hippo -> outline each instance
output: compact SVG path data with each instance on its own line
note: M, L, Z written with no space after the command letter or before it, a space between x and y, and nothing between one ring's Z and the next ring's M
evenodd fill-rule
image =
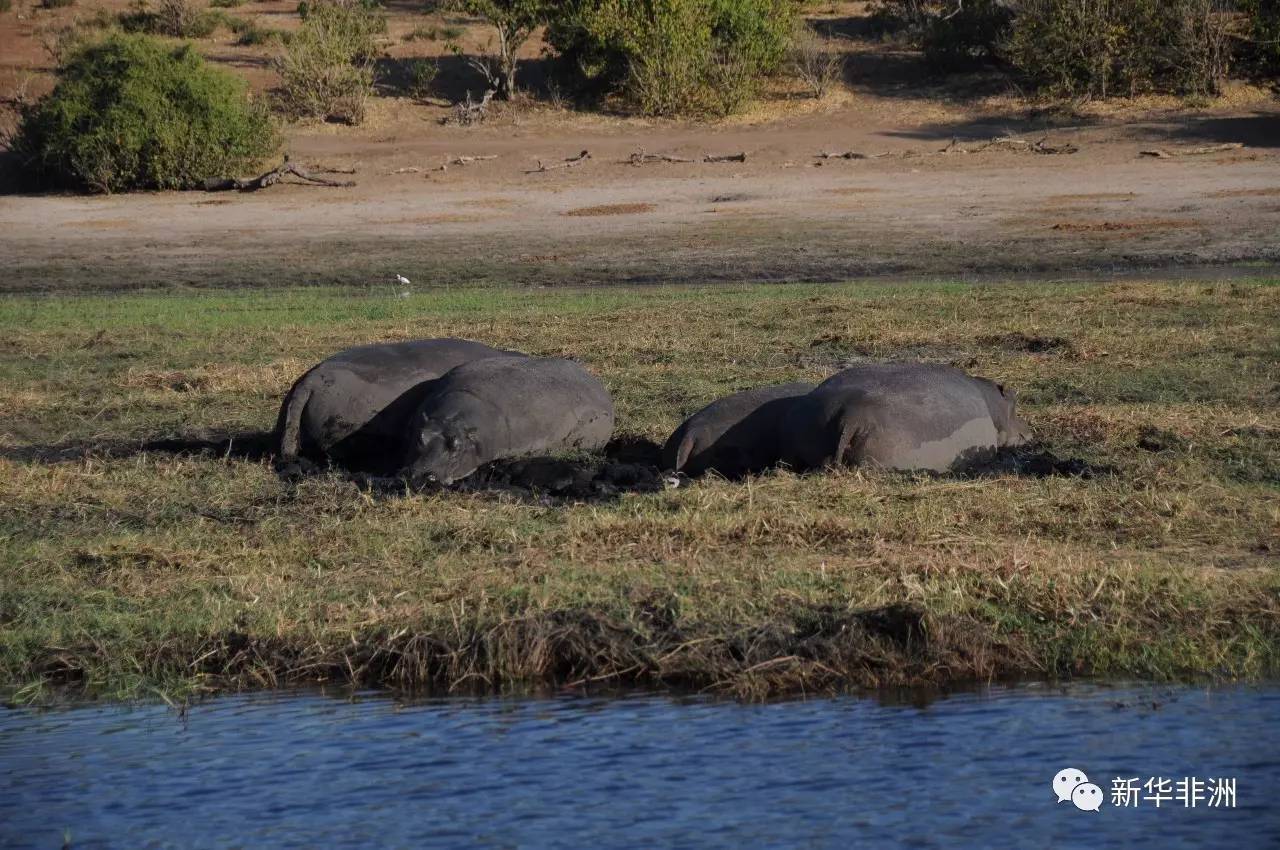
M611 439L614 422L614 407L608 391L599 380L576 362L558 358L489 358L460 365L432 384L411 418L401 472L413 486L447 485L466 477L485 463L543 452L601 449Z
M1031 437L1029 428L1015 413L1015 392L991 381L973 377L951 366L916 363L865 364L837 373L791 405L782 424L783 460L798 470L810 470L834 464L865 465L901 470L955 471L992 458L999 447L1022 445Z
M278 462L284 469L296 465L300 455L319 460L328 459L358 471L393 472L403 451L402 442L410 417L420 402L428 384L460 364L486 358L515 358L523 355L464 339L440 338L358 346L341 351L313 367L296 382L285 397L277 420Z
M790 383L743 391L717 400L691 416L670 435L662 451L662 468L695 477L713 470L726 478L735 478L762 471L777 464L780 458L779 425L793 401L813 390L814 384Z

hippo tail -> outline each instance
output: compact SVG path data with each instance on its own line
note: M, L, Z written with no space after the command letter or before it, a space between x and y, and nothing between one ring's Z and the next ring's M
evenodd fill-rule
M693 435L687 431L672 437L664 447L662 454L662 462L664 469L677 473L685 467L693 450L695 441Z
M282 405L278 418L276 429L278 441L278 459L287 462L297 460L300 451L301 417L311 396L311 387L305 379L299 381L290 391Z

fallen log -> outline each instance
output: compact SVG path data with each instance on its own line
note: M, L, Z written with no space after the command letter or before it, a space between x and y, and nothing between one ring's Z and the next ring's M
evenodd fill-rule
M646 152L642 148L631 154L627 161L630 165L637 166L645 164L663 162L670 163L691 163L696 161L692 159L665 154L651 154Z
M745 163L746 159L746 152L740 152L742 153L723 155L711 155L709 154L704 157L703 162L708 163L721 163L730 162Z
M958 139L954 139L945 147L938 152L942 154L958 153L962 154L977 153L993 149L1004 149L1016 152L1027 152L1046 155L1066 155L1078 153L1079 147L1068 142L1060 145L1051 145L1047 143L1047 137L1034 141L1010 137L997 137L972 148L961 146Z
M255 191L270 187L290 176L298 178L307 184L330 187L351 187L356 185L354 181L339 181L321 177L289 161L287 155L284 164L255 178L240 179L234 178L207 178L204 183L204 190L209 192L235 190L244 192ZM334 169L317 169L323 173L354 173L354 171L341 171Z
M1138 156L1158 158L1170 158L1202 155L1242 149L1246 146L1242 143L1224 143L1188 149L1176 150L1156 149L1140 151Z
M836 159L853 160L860 160L872 158L867 155L853 151L848 151L841 153L832 153L825 151L820 151L815 157L822 160Z
M559 163L550 164L546 164L541 160L537 160L538 164L538 168L524 172L527 174L538 173L559 169L575 167L592 158L587 150L583 150L577 156L568 158Z

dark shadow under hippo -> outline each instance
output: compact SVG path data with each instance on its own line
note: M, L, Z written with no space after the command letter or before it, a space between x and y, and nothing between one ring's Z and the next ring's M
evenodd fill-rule
M608 443L613 431L614 409L611 397L601 382L578 363L558 358L491 358L460 365L432 384L411 419L402 470L413 486L446 485L464 478L486 463L538 453L601 449Z
M357 346L335 354L303 374L286 395L277 419L278 462L285 470L297 464L300 456L319 461L330 460L353 471L389 473L398 468L410 419L425 396L431 382L460 365L481 359L524 357L518 353L496 349L481 343L462 339L442 338Z
M663 448L662 460L663 468L695 477L712 471L731 479L763 471L776 465L781 458L780 426L792 403L815 388L812 384L792 383L748 390L719 399L691 416L674 431Z
M993 459L998 448L1022 445L1031 436L1028 427L1015 415L1015 393L991 381L970 376L957 368L937 364L893 363L861 365L836 374L790 406L782 426L784 461L800 472L832 465L865 465L897 470L960 471Z

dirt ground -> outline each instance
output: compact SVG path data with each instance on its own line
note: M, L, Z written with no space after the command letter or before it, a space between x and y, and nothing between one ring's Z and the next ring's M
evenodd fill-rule
M412 56L441 57L441 99L420 103L385 82L364 126L297 125L287 128L285 148L296 162L355 169L355 188L279 186L254 194L163 193L108 197L0 196L0 254L7 259L0 290L110 289L146 286L269 286L318 283L383 284L402 273L417 287L497 280L528 284L749 280L834 280L865 276L1062 275L1187 266L1280 263L1280 104L1270 92L1237 83L1218 101L1194 106L1165 98L1065 111L1039 108L1010 94L1011 83L991 73L934 85L914 53L863 37L864 4L835 4L810 23L847 56L848 85L818 102L781 87L746 115L714 124L640 119L565 108L543 81L539 45L528 45L530 97L479 127L445 126L448 100L476 83L441 41L408 37L431 22L459 28L458 43L470 52L484 49L485 29L474 21L426 16L392 3L384 82ZM30 94L50 85L40 36L73 11L23 8L0 17L0 88ZM199 47L211 60L244 74L259 93L273 85L269 47L241 48L222 30ZM1076 153L1057 156L979 145L1002 135L1078 146ZM229 10L285 29L297 24L291 3L270 1ZM689 158L745 152L746 162L630 164L640 150ZM1231 142L1244 147L1208 154L1153 158L1145 150L1181 151ZM592 157L576 167L537 171L584 151ZM497 158L440 169L457 156ZM867 159L819 159L823 152L863 154Z

